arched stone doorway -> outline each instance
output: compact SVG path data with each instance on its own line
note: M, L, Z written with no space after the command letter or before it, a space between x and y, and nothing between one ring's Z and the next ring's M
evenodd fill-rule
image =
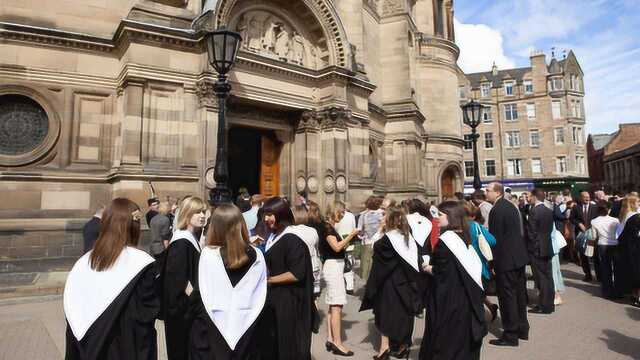
M460 191L461 176L460 175L460 168L455 165L448 165L441 174L440 179L440 200L450 199L454 198L455 192Z

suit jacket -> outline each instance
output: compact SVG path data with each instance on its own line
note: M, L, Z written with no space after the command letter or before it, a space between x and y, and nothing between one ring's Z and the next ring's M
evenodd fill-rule
M501 197L494 205L490 213L489 222L489 232L495 236L496 240L496 245L493 252L494 258L494 264L496 272L505 272L520 268L529 263L529 259L527 249L523 235L522 225L519 211L515 205Z
M83 237L84 253L86 253L92 249L97 239L100 231L101 219L95 216L85 224L83 228Z
M580 203L576 204L576 205L571 212L571 223L575 226L576 230L576 235L579 230L578 225L582 223L586 227L584 228L589 228L591 225L591 221L598 216L597 206L592 202L587 205L589 206L587 212L586 217L583 209L584 204Z
M537 257L552 257L554 254L551 239L551 235L554 225L553 211L545 206L544 203L531 208L529 212L528 222L527 237L528 247L529 253Z

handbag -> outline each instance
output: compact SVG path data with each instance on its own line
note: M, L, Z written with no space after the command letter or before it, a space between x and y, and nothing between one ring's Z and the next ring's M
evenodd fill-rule
M492 251L490 246L488 242L482 232L481 225L478 224L478 232L477 230L478 243L480 251L487 262L489 262L493 260Z
M560 231L554 226L553 230L551 234L551 238L553 250L554 255L559 253L561 249L568 245L564 237Z

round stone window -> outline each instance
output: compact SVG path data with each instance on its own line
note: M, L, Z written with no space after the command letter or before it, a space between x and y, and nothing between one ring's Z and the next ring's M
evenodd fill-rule
M22 87L8 87L0 90L0 166L21 166L29 164L39 159L52 149L58 138L60 127L59 121L51 111L51 107L47 103L39 94Z
M17 95L5 95L0 97L0 154L10 156L14 156L23 155L33 151L44 142L49 130L49 123L47 114L41 106L33 100L25 96Z

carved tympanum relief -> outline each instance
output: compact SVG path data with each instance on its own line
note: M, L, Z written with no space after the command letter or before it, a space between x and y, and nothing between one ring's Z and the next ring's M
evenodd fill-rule
M263 10L250 10L240 15L232 27L243 37L242 49L276 59L313 69L320 69L327 65L323 54L327 51L303 36L302 32L292 26L289 22L274 14Z

